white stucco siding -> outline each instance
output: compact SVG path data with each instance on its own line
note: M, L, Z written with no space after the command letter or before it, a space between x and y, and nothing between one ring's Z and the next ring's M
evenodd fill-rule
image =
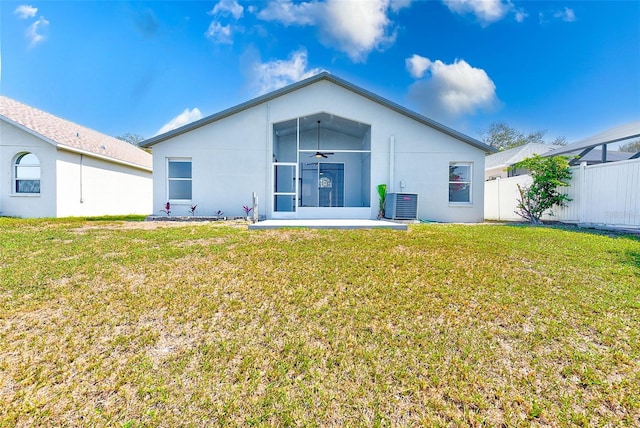
M252 205L252 192L256 192L260 199L261 205L260 214L264 215L267 184L267 168L271 168L270 159L267 155L266 143L268 130L267 117L268 112L266 106L262 105L244 111L153 146L154 173L153 212L159 215L168 199L167 182L167 159L176 158L187 158L192 160L192 199L190 203L172 203L172 215L187 215L190 204L197 205L196 215L212 215L219 210L228 216L238 216L243 215L242 205Z
M484 180L484 159L486 154L481 150L357 94L326 81L322 81L270 102L270 117L272 123L320 112L325 112L371 125L371 219L377 215L377 184L386 183L391 191L419 193L419 206L418 211L420 218L437 221L460 222L477 222L483 220ZM472 204L467 205L449 204L449 162L469 162L473 164ZM395 141L394 182L390 183L389 145L392 137ZM400 189L400 180L406 185Z
M389 183L391 191L399 192L418 193L419 197L418 213L420 218L434 221L457 222L479 222L483 220L484 182L484 152L459 140L407 118L406 122L397 126L394 138L395 142L394 183ZM470 204L449 204L449 166L451 162L471 163L472 167L472 200ZM404 187L400 187L401 181Z
M485 170L485 180L492 180L498 178L508 178L508 172L506 166L502 166L500 167L490 168Z
M483 187L485 153L481 150L368 98L328 81L322 80L266 102L153 145L154 167L154 213L159 214L167 200L167 158L188 158L192 160L193 187L191 204L198 204L198 214L209 215L221 209L227 216L242 215L241 205L251 203L251 193L256 191L260 199L260 214L269 217L272 212L273 171L272 166L273 125L283 122L320 113L326 113L370 126L371 151L370 158L370 173L363 177L362 163L345 162L345 203L349 205L351 182L368 188L369 218L375 218L378 212L377 184L386 183L392 191L419 193L419 218L438 221L465 222L481 221L483 217ZM472 203L463 206L449 203L449 162L470 162L473 166ZM281 153L276 153L279 162L297 162L287 151L287 143L296 144L296 135L279 139ZM172 215L187 214L188 204L172 206ZM337 152L327 162L341 162L351 155ZM331 134L326 132L324 144L331 148ZM391 139L394 143L393 163L389 152ZM361 188L353 194L361 198ZM404 188L400 188L400 180L405 184ZM301 141L308 137L301 134Z
M142 214L146 215L152 213L152 179L151 172L68 151L58 150L57 170L58 174L58 184L57 188L58 200L56 213L57 217Z
M56 208L56 164L55 160L56 150L53 145L11 124L0 120L0 213L4 216L27 217L50 217L55 216ZM28 151L37 156L40 162L40 195L26 195L16 193L13 180L14 176L13 166L17 156Z

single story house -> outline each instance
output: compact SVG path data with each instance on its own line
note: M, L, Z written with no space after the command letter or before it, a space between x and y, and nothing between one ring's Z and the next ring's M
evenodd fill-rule
M485 155L496 151L483 143L328 73L324 72L147 140L140 145L153 150L153 212L159 215L169 201L173 215L187 215L191 206L197 206L197 215L212 215L219 211L228 216L242 215L243 205L252 205L252 194L257 195L260 218L335 219L341 218L376 219L379 211L378 184L385 184L393 199L403 203L407 200L416 204L416 218L446 222L478 222L483 220Z
M20 217L52 217L148 214L152 211L152 155L133 145L55 116L3 96L0 99L0 215Z
M505 178L518 175L520 171L508 170L514 164L537 154L540 155L560 147L560 146L537 143L528 143L526 144L492 154L487 156L485 160L485 180L493 180L499 178Z
M528 174L528 171L524 169L508 169L513 165L525 159L535 155L546 156L554 156L557 154L568 157L571 165L585 162L589 165L594 165L606 162L621 161L631 159L634 155L633 153L603 149L598 149L592 148L585 152L581 149L577 149L566 146L554 145L539 143L530 143L510 149L506 150L487 156L485 162L485 180L494 180L498 178L506 178L521 175Z

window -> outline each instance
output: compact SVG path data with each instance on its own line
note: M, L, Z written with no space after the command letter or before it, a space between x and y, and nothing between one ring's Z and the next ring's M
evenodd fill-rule
M185 200L190 201L192 198L192 163L190 159L168 159L168 198L170 201L181 200Z
M21 153L16 159L14 165L14 189L15 193L26 194L40 194L40 163L38 157L32 153Z
M472 163L454 163L450 163L449 168L449 203L462 203L471 204L471 187L472 167Z

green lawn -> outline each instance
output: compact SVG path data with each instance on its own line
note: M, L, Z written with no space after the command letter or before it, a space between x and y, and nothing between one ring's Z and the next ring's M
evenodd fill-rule
M457 426L461 425L640 426L640 240L635 237L584 232L568 228L485 225L415 225L406 232L373 230L302 230L250 231L242 224L153 223L116 220L0 220L0 426L197 426L210 425Z

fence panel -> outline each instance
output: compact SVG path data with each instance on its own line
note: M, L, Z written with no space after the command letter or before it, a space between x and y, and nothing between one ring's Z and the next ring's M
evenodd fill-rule
M570 186L562 189L571 199L565 207L554 208L543 216L543 220L550 220L618 226L640 227L640 159L587 166L573 167ZM525 175L485 182L485 216L486 220L515 221L522 220L515 212L519 196L517 185L526 185L531 183L531 176Z
M588 223L610 225L619 225L640 226L640 159L610 163L602 165L594 165L586 168L584 184L588 191L584 192L584 215L581 222Z
M515 212L517 208L517 201L519 197L518 185L525 186L531 184L532 178L528 175L522 175L517 177L503 178L485 182L485 219L489 220L506 221L516 221L523 220Z

